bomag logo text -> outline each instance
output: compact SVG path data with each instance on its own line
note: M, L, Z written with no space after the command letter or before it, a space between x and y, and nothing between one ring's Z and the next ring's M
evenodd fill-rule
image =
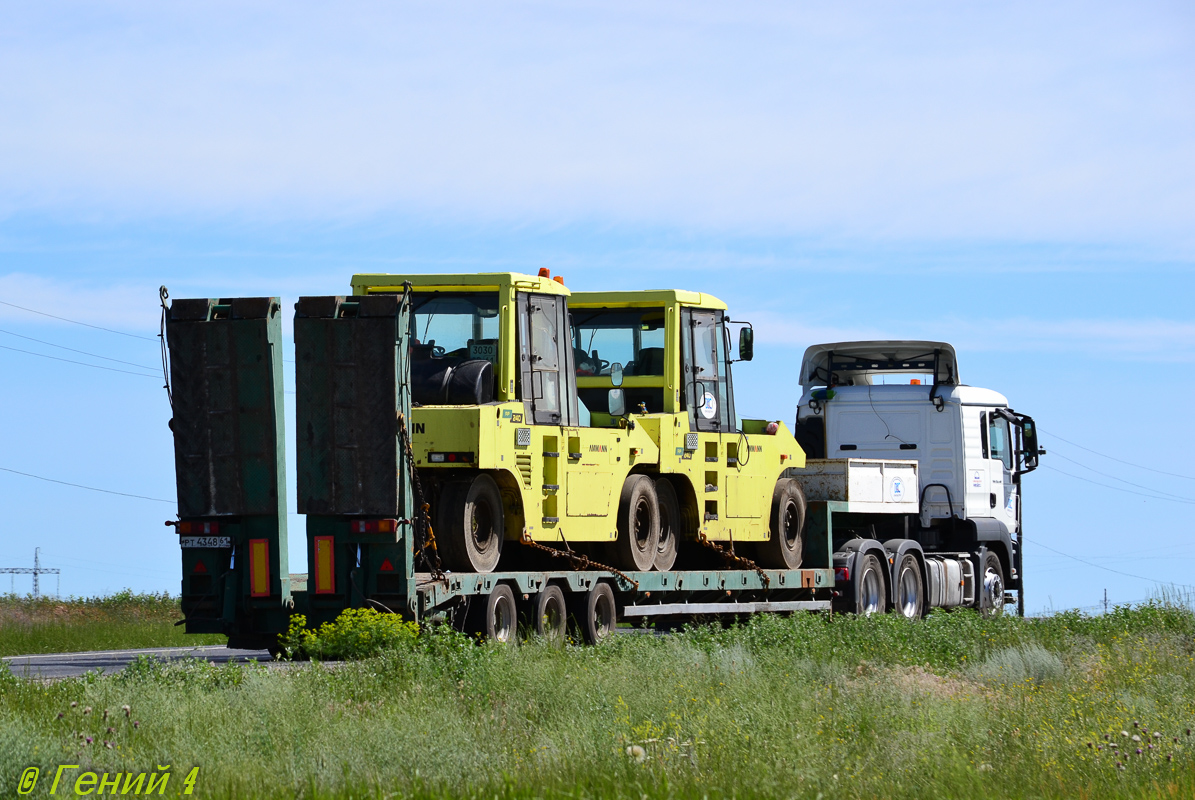
M413 423L413 434L425 434L425 423Z
M606 445L591 444L589 447L589 452L601 452L603 453L608 452L608 446Z

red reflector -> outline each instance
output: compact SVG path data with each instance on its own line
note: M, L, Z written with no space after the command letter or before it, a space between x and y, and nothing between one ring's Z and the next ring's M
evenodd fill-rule
M454 462L458 459L455 453L450 453L447 457L449 462Z
M388 558L383 561L380 567L379 571L384 572L390 572L395 571L391 562Z
M835 578L836 582L844 582L849 581L850 577L849 569L845 567L841 567L839 568L835 568Z
M193 569L193 573L207 573L207 569L202 561L198 561Z

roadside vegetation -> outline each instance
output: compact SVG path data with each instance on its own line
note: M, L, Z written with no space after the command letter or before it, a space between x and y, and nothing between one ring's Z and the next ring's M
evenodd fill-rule
M187 636L174 624L182 618L178 599L167 594L137 594L126 591L109 596L85 598L58 598L0 595L0 656L44 653L211 644L222 644L227 640L222 636Z
M1195 798L1195 614L1183 606L1157 602L1096 616L1064 612L1045 619L983 618L971 612L937 613L915 624L893 617L762 616L736 628L699 627L671 636L621 635L596 648L535 642L505 649L438 628L421 631L363 612L319 632L295 632L297 645L340 655L374 651L371 657L337 664L301 663L269 667L138 660L121 674L40 684L0 674L0 784L9 792L25 766L38 765L47 776L62 762L109 773L147 771L172 764L171 794L181 789L184 775L198 765L195 797L508 797L1109 798Z

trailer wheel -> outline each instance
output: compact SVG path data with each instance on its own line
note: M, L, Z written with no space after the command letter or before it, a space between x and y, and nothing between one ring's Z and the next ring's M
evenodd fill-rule
M806 501L800 485L793 479L782 479L776 483L773 496L770 524L770 539L757 547L757 557L762 566L775 569L796 569L801 566L803 555L803 537L806 514Z
M908 619L920 619L924 614L924 591L920 566L915 556L911 554L905 554L901 560L895 579L896 594L894 611Z
M661 478L655 484L658 502L660 521L659 541L654 562L654 569L661 571L667 571L672 569L677 559L680 538L682 534L682 521L679 504L674 490L669 480Z
M1002 566L999 557L993 552L985 550L981 562L980 613L986 616L997 616L1003 613L1005 585Z
M657 555L660 532L660 514L658 498L653 481L647 475L631 475L626 479L621 493L617 521L617 539L611 546L611 557L617 567L627 570L647 571L651 569Z
M470 482L458 481L445 485L440 497L441 510L437 546L446 567L463 572L490 573L497 567L504 539L504 510L500 491L494 479L486 474L478 474Z
M474 598L466 620L466 632L500 643L505 644L514 642L517 628L517 610L513 591L506 584L499 584L487 596Z
M532 629L535 634L554 644L563 643L566 631L567 615L567 608L563 591L557 585L549 585L536 596Z
M608 583L598 582L587 592L578 599L575 616L583 639L587 644L598 644L613 634L617 624L617 610L613 592Z
M884 571L879 558L873 553L868 553L859 560L860 566L855 578L856 603L855 608L857 614L868 616L877 613L884 613L887 609L887 597L885 586Z

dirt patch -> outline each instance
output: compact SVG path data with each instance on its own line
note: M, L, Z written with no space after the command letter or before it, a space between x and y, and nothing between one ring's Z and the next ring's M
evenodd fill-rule
M917 665L905 667L875 667L865 662L856 667L855 676L847 681L848 686L881 685L894 688L904 694L915 694L927 696L936 699L961 699L987 695L987 688L975 682L952 676L942 676L933 672L926 666Z

